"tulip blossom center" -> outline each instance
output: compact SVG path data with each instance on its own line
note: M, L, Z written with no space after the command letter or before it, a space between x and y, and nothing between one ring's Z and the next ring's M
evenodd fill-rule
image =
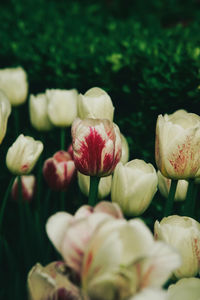
M89 169L91 174L95 174L101 169L102 157L102 152L105 147L106 141L102 139L101 135L98 132L95 128L90 127L90 131L88 136L85 137L84 141L81 142L80 153L81 151L81 157L75 161L79 165L79 170L83 170L83 174L85 169ZM105 170L109 170L113 160L113 155L106 153L103 162L103 167L105 173Z

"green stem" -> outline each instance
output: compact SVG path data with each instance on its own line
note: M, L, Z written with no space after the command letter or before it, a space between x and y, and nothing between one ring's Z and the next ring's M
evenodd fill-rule
M195 203L196 197L194 191L194 179L190 179L189 182L186 198L185 203L183 210L183 214L186 216L193 217L194 213Z
M44 218L45 220L48 215L50 197L51 197L51 191L48 187L48 190L47 190L44 202Z
M178 180L171 180L171 184L169 193L167 201L165 207L164 212L164 216L166 217L172 214L174 199L176 191L176 187L177 187Z
M60 207L61 211L65 211L65 207L66 193L65 191L60 191Z
M96 202L97 202L98 188L99 183L100 179L100 177L92 176L90 176L90 182L89 197L88 204L91 206L95 206Z
M66 128L64 127L62 128L61 129L60 139L61 145L61 150L64 150L65 149L65 145L66 133Z
M10 194L12 187L15 177L12 177L9 184L3 199L0 211L0 232L1 232L3 221L4 214L6 205L7 203L8 197Z

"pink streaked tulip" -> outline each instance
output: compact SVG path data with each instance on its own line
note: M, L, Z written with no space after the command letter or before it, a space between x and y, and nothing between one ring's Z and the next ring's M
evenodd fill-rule
M85 250L93 234L100 225L108 220L113 219L119 219L124 218L118 205L103 201L94 207L91 207L87 205L83 206L78 210L74 216L70 214L63 212L59 212L49 218L47 222L46 228L49 239L51 240L58 252L60 252L67 264L69 266L76 272L80 275L81 272L82 262Z
M123 219L121 220L112 219L101 224L98 229L93 235L84 255L81 271L81 279L83 294L89 295L89 299L115 300L117 295L119 299L128 299L146 288L159 288L169 277L174 269L180 265L180 257L176 251L166 244L154 241L152 234L143 222L138 219L127 221Z
M36 187L36 179L34 175L24 175L22 176L21 177L21 182L22 196L22 200L27 201L25 202L30 202L32 199L34 195ZM18 187L18 177L16 177L12 187L11 195L14 200L18 200L19 196Z
M192 113L189 113L184 110L179 110L174 113L170 115L165 114L164 116L160 115L158 117L156 128L156 138L155 153L156 163L158 168L165 177L173 179L185 179L197 177L200 175L200 116Z
M72 125L72 130L74 161L77 169L82 173L86 175L92 176L96 176L101 177L110 175L114 170L121 157L122 148L119 127L118 129L117 125L106 119L76 119Z
M72 180L74 176L76 171L75 166L70 154L67 152L61 150L55 153L52 158L47 159L44 164L43 169L43 174L46 181L50 188L54 190L66 190Z

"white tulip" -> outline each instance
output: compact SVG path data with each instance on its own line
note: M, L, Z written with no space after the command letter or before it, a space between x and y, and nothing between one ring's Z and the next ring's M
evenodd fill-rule
M112 175L105 177L101 177L100 180L98 188L98 199L103 199L109 195L111 190L112 176ZM85 196L88 196L89 194L90 180L90 176L85 175L79 172L78 173L78 181L79 187L82 192Z
M6 157L6 164L11 173L15 174L16 175L25 175L31 172L31 171L35 165L40 155L43 150L43 146L42 142L38 141L36 141L31 137L21 134L8 150Z
M158 186L159 190L163 197L168 198L168 196L171 184L171 179L164 177L160 171L157 172L158 178ZM178 182L177 186L174 200L177 201L184 201L186 198L189 182L185 180L178 180Z
M142 160L135 159L129 162L124 165L120 162L116 167L113 178L111 190L111 196L112 202L118 203L125 215L139 215L143 213L147 209L153 198L153 197L157 190L157 185L158 181L156 172L154 168L151 164L146 163Z
M47 112L48 106L48 100L46 95L44 94L39 94L35 96L34 95L30 95L29 106L30 119L32 126L36 129L40 131L47 131L52 129L53 128L53 124L51 123Z
M175 284L171 285L170 285L168 289L168 296L167 300L199 300L200 298L200 279L198 278L185 278L180 280Z
M82 119L88 118L103 119L108 119L111 121L113 121L114 108L110 97L103 89L96 87L89 89L84 95L80 94L78 98L78 116Z
M6 133L7 128L7 124L8 118L11 112L11 106L9 101L4 93L0 90L0 125L0 145L2 141L3 140Z
M27 75L24 69L20 67L16 67L18 68L11 68L1 69L0 72L0 89L5 93L9 100L12 106L17 106L23 104L26 100L28 92L28 86Z
M77 98L78 94L76 90L75 89L69 90L50 89L50 90L46 89L46 95L49 100L48 109L48 115L50 119L50 120L55 126L62 127L69 127L77 116Z
M158 168L164 176L173 179L185 179L197 177L200 175L200 118L197 114L189 113L183 110L179 110L174 113L170 115L165 114L164 116L160 115L158 117L156 128L156 140L155 153L157 166Z
M160 240L164 241L172 246L179 251L182 259L182 263L180 267L176 271L175 269L174 275L178 278L196 276L200 270L200 264L199 266L200 256L200 223L191 218L187 217L183 217L175 215L162 219L160 223L156 220L154 228L155 233L155 237Z

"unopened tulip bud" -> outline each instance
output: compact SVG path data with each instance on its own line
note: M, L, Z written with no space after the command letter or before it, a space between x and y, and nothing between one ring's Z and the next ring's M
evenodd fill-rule
M53 124L51 123L47 112L48 104L48 100L45 94L39 94L35 96L33 95L30 96L29 105L30 120L33 127L38 130L41 131L47 131L52 129L53 128Z
M120 162L117 166L114 172L111 190L111 196L112 202L118 203L125 215L134 216L140 215L147 209L151 202L157 190L157 185L158 181L156 172L153 165L147 163L142 160L135 159L129 162L124 165Z
M113 121L114 108L110 97L103 89L96 87L89 89L84 95L80 94L79 96L78 103L78 116L82 119L90 118L99 119L107 119L111 121Z
M1 69L0 72L0 89L4 91L4 92L8 98L12 106L16 106L20 105L24 103L27 97L28 92L28 88L27 75L23 68L19 67L15 68L11 68Z
M11 112L11 106L9 101L5 94L0 90L0 145L6 133L7 128L7 124L8 118Z
M54 300L58 299L67 300L82 300L79 288L72 283L68 278L69 276L67 273L67 267L64 262L57 262L53 262L44 267L37 263L29 272L27 281L29 298L31 300Z
M25 175L21 176L21 184L22 200L27 201L25 202L30 202L32 199L33 198L36 186L36 180L34 175ZM19 199L20 195L19 190L18 178L17 176L12 186L12 190L11 194L13 199L17 201Z
M80 172L86 175L95 176L101 177L110 175L119 161L121 157L121 141L119 128L113 123L106 119L86 119L82 120L78 118L73 122L72 129L73 147L74 159L76 167Z
M103 199L109 195L111 190L112 176L111 174L110 176L102 177L100 180L98 188L98 199ZM80 189L85 196L88 196L89 194L90 181L90 177L79 172L78 173L78 182Z
M175 284L170 285L168 289L168 296L167 300L199 300L200 298L200 279L198 278L185 278L180 280Z
M77 98L78 94L76 90L75 89L69 90L50 89L52 90L46 90L46 94L48 99L49 99L48 110L48 115L50 119L50 120L55 126L62 127L66 127L71 126L72 123L77 116Z
M25 175L31 172L31 171L34 167L40 155L43 150L43 145L41 141L36 141L31 137L21 134L8 150L6 157L6 164L11 173L15 174L16 175Z
M52 158L47 159L44 164L43 170L43 174L46 181L50 188L54 190L66 190L74 176L76 170L75 169L74 161L72 159L69 153L64 151L59 151L54 154Z
M197 177L200 175L200 116L192 113L188 113L184 110L179 110L174 113L170 115L165 114L164 116L160 115L158 117L156 128L156 140L155 153L156 163L158 168L165 177L173 179L185 179Z
M122 146L122 153L120 161L124 164L128 162L129 158L129 146L127 141L124 135L123 134L119 135L121 136Z
M191 218L174 215L162 219L160 223L157 220L155 223L154 230L156 238L165 242L169 244L179 251L182 259L182 263L180 267L176 271L175 269L174 275L178 278L189 277L196 276L200 270L200 263L199 265L200 257L200 223Z
M171 184L171 179L164 177L160 171L157 172L158 178L158 186L159 190L163 197L168 198L170 188ZM188 181L184 180L178 180L178 182L177 186L174 200L177 201L184 201L186 198L188 187Z

